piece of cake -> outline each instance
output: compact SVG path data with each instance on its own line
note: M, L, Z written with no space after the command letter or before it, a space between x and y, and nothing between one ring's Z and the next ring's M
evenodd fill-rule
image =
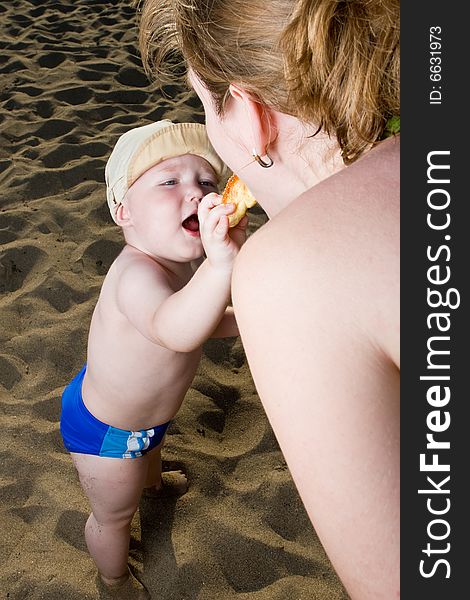
M236 211L228 216L229 222L229 227L235 227L244 216L248 208L250 208L256 204L256 200L251 193L245 183L241 181L237 175L232 175L228 180L222 195L222 203L232 203L236 205Z

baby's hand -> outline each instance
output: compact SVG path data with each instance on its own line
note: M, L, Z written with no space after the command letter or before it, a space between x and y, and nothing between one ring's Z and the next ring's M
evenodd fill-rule
M246 241L246 228L248 220L245 216L236 227L229 229L228 215L234 212L235 208L235 204L221 204L222 196L215 193L210 193L203 198L198 209L198 215L201 239L206 253L207 258L214 267L231 268L241 246Z

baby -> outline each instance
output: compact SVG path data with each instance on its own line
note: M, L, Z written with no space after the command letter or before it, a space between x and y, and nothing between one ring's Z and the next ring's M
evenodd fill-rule
M61 432L92 508L85 530L87 546L98 568L98 585L113 598L149 598L148 592L128 569L130 525L144 487L156 494L164 488L166 476L180 494L188 485L182 472L165 473L162 479L160 450L171 419L175 416L193 379L200 360L202 343L209 338L239 335L232 310L228 307L232 268L237 254L246 237L246 217L235 227L229 230L228 215L234 211L234 204L222 204L217 187L229 174L210 144L203 125L191 123L174 123L165 120L130 130L120 137L106 165L107 198L113 219L123 230L125 246L106 274L90 326L86 365L65 389L62 398ZM194 262L201 258L205 250L206 258L195 271Z

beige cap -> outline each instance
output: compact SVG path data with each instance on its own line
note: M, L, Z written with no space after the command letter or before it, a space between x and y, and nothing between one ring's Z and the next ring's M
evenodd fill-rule
M202 157L212 166L222 186L230 174L229 170L216 153L209 141L204 125L195 123L174 123L169 120L164 120L132 129L120 136L107 162L105 169L105 178L107 189L107 200L113 220L116 221L116 212L130 186L143 174L150 168L167 159L188 154L192 154Z

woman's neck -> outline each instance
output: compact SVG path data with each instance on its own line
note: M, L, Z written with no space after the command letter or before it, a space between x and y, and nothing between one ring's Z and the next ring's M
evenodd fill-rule
M252 178L256 181L252 191L267 214L271 218L277 214L303 193L317 184L343 169L344 165L336 139L322 133L313 136L315 129L307 126L294 117L276 112L277 136L268 151L275 164L272 168L261 170L257 164L252 166ZM256 176L253 170L257 168Z

